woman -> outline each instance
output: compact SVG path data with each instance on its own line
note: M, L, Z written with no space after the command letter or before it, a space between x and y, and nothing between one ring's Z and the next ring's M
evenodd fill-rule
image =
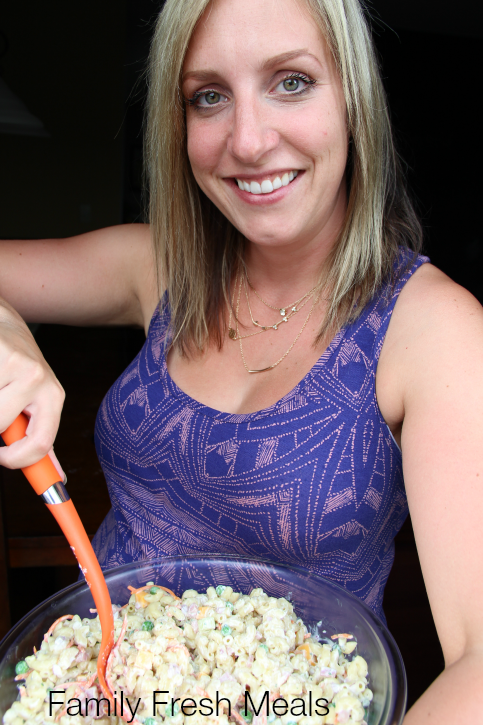
M105 398L97 423L97 446L114 505L94 543L104 566L165 553L230 551L294 562L339 581L381 614L382 591L393 559L392 541L407 512L407 495L427 589L448 667L407 716L407 722L470 720L481 701L482 649L481 513L481 432L483 316L477 301L417 255L420 231L402 185L391 138L384 97L366 28L357 0L244 0L174 0L166 4L153 44L147 144L151 226L157 263L152 261L149 230L141 226L108 229L71 240L4 244L2 294L25 319L76 324L142 324L148 335L146 346ZM15 468L35 461L53 445L63 395L18 315L6 304L3 314L0 425L3 430L21 409L31 414L28 439L0 452L0 461ZM456 713L444 696L457 687L466 691Z

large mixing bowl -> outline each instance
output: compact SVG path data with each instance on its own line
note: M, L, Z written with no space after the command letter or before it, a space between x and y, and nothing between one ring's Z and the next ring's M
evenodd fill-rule
M407 690L405 672L400 653L392 637L384 625L366 605L336 584L296 567L288 567L261 560L250 560L228 555L211 555L202 556L169 557L132 563L106 572L106 580L113 603L125 604L129 598L128 584L138 588L150 581L171 588L179 595L186 589L206 590L209 586L223 584L232 586L235 591L249 593L255 587L262 587L269 595L288 598L293 604L295 611L313 633L317 632L323 638L341 632L352 633L358 642L357 652L369 663L369 686L375 694L368 713L368 725L399 725L404 717ZM61 591L34 609L15 626L0 644L0 717L18 696L14 676L15 664L32 653L33 646L39 647L44 633L57 618L67 613L92 616L89 612L94 603L86 583L77 583Z

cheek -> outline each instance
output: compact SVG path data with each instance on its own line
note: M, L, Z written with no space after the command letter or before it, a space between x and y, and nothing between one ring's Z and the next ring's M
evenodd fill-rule
M290 124L286 127L284 135L289 144L306 156L313 159L326 159L329 155L332 160L347 155L347 135L345 117L336 109L324 109L320 112L303 114L299 117L290 119Z
M217 141L216 134L210 133L206 125L188 121L187 126L187 151L193 172L197 180L205 173L209 173L215 168L219 152L219 144Z

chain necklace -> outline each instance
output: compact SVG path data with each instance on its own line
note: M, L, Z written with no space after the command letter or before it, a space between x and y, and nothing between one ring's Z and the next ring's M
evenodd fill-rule
M228 335L231 340L235 341L239 339L243 339L260 334L264 332L269 329L276 329L278 328L269 327L263 328L253 333L247 335L241 336L239 335L238 322L238 315L241 292L242 278L240 278L240 282L238 283L238 278L236 278L234 287L234 291L232 300L232 304L230 308L229 322L228 329ZM232 315L232 311L234 304L235 297L237 284L238 284L238 293L237 303L235 317L236 324L235 325L235 329L231 327Z
M249 369L244 356L241 337L237 338L239 339L240 352L244 366L249 374L266 372L273 369L284 360L291 351L303 332L309 320L315 306L319 298L315 296L310 310L299 332L289 348L275 363L262 369ZM237 330L238 328L238 320L237 322Z
M247 285L247 279L245 276L244 284L246 300L248 309L250 316L252 324L257 327L262 328L262 331L267 331L265 330L272 329L277 330L282 321L288 323L289 319L292 317L305 306L310 299L312 295L311 293L307 293L303 302L298 308L293 306L290 312L285 315L282 320L272 325L262 325L257 321L253 317L253 316L249 300Z
M235 291L238 283L238 294L235 315L235 331L231 327L231 311L230 309L229 330L229 335L231 339L239 341L240 351L243 364L249 374L260 373L268 371L273 369L283 361L291 351L300 337L306 327L320 296L315 296L310 310L300 330L288 350L273 364L262 369L250 369L246 362L243 350L242 339L263 333L268 329L278 329L273 327L268 327L251 334L243 336L239 335L239 306L241 294L242 278L239 283L237 278L235 285ZM233 301L234 303L235 292L234 290ZM310 297L314 293L311 290Z
M228 336L234 341L257 335L272 329L277 330L282 321L287 322L294 314L302 309L308 302L312 296L313 290L304 296L302 304L297 308L293 307L293 310L284 317L281 321L271 325L261 325L258 321L254 320L249 300L246 284L247 279L240 277L239 282L237 276L235 283L230 311L228 329ZM232 312L235 300L236 289L238 285L238 293L235 317L236 322L238 323L239 308L241 293L241 286L245 280L245 294L248 308L252 324L262 329L255 332L240 336L237 324L235 329L231 326L232 322Z
M300 298L294 302L281 308L273 306L268 303L262 299L250 282L248 276L245 271L246 281L256 296L263 304L271 309L279 311L282 318L285 318L288 309L293 313L297 312L296 305L303 300L313 294L316 289L318 285L314 286L310 291L306 293Z

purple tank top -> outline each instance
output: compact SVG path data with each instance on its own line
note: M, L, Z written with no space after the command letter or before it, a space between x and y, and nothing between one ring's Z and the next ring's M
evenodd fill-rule
M165 360L165 346L169 329L169 307L165 304L154 314L143 349L108 392L99 411L96 424L96 449L108 484L112 507L92 542L103 568L108 568L140 559L192 553L227 553L268 558L273 561L293 563L335 581L362 599L381 617L384 587L394 559L394 539L408 512L402 474L401 454L382 416L376 400L375 379L377 363L394 305L404 284L427 257L412 258L402 252L395 287L384 287L353 324L343 327L305 378L272 407L250 414L226 414L207 407L182 392L169 376Z

